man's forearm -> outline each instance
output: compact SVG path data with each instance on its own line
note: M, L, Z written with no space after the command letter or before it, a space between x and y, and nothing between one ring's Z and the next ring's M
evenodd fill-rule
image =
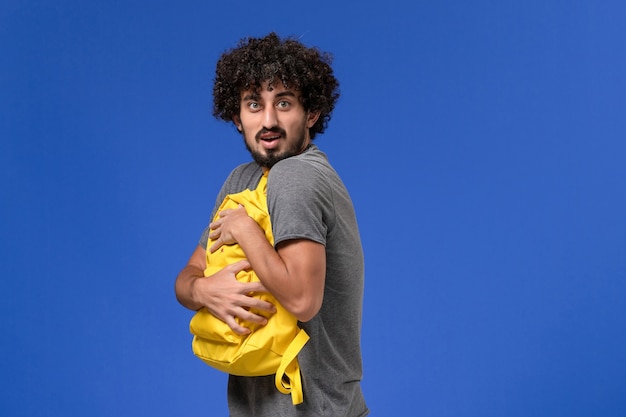
M192 265L188 265L182 269L177 278L175 284L175 290L176 296L180 304L192 310L197 310L204 306L194 300L193 292L194 284L196 280L204 276L203 270L196 266Z
M284 307L302 321L307 321L315 315L321 306L323 295L325 272L325 251L322 245L309 241L304 240L294 241L288 250L283 251L285 258L268 242L260 228L256 227L240 232L240 236L235 236L252 267L263 284L278 300Z

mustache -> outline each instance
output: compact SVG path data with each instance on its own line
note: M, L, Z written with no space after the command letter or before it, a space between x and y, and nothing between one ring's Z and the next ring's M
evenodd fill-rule
M278 127L274 127L269 129L265 128L263 128L254 136L257 141L261 139L261 136L267 133L274 133L279 135L282 137L286 137L286 132L285 130Z

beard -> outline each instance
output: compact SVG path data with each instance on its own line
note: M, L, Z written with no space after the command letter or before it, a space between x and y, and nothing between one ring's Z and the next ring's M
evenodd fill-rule
M242 130L245 145L255 162L262 167L268 169L275 165L278 162L282 160L302 153L306 147L305 145L307 140L305 132L306 127L305 125L294 133L295 140L288 141L288 148L280 150L276 149L266 149L264 154L251 148L246 139L246 132ZM280 136L279 140L285 141L287 138L287 134L285 130L278 127L276 127L269 129L263 129L257 132L254 139L256 143L260 143L262 134L270 132L281 135Z

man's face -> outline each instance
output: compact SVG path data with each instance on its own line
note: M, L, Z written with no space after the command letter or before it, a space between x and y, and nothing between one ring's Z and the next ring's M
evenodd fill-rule
M266 81L258 91L250 89L241 93L241 108L239 116L233 119L236 126L242 132L246 146L257 163L264 167L269 168L279 161L303 152L310 143L309 129L317 120L320 113L306 112L300 102L300 92L286 87L280 81L270 87Z

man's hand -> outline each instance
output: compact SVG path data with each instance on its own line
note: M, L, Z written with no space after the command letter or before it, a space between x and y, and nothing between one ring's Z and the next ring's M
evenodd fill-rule
M250 295L251 293L268 292L260 282L244 283L237 281L236 274L241 271L250 267L249 263L244 260L230 265L208 277L197 279L193 282L192 294L195 299L204 306L214 315L226 323L234 331L239 334L247 334L251 331L237 322L236 317L246 321L263 325L267 323L267 318L251 312L250 308L271 313L277 311L273 305Z
M239 205L238 209L228 209L219 213L218 219L209 224L211 231L208 238L214 241L210 248L211 254L224 245L229 245L238 243L235 237L236 232L245 233L246 228L259 228L258 224L248 215L243 205Z
M241 271L250 267L250 263L244 260L227 266L209 277L203 276L206 263L205 250L201 246L197 246L186 266L179 274L176 280L175 289L177 298L182 305L192 310L197 310L205 306L214 315L229 325L233 331L239 334L249 334L249 330L238 323L235 317L252 323L265 324L267 319L248 310L251 309L272 314L277 310L274 305L250 295L254 293L268 292L261 282L245 283L237 281L236 274Z

